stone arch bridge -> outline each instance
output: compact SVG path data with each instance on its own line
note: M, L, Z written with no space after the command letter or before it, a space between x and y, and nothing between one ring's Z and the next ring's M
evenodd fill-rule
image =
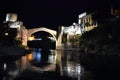
M31 35L37 32L42 31L46 32L52 35L56 42L56 47L60 45L62 43L60 43L62 39L58 39L57 32L57 31L43 27L40 27L38 28L26 29L22 29L22 32L23 36L22 37L23 41L23 45L27 45L27 40L28 42L29 37L31 37Z
M40 27L42 28L38 28L28 29L28 36L27 34L28 38L33 34L40 31L44 31L51 34L54 38L56 41L57 39L56 38L57 32L55 30L47 29L49 28Z

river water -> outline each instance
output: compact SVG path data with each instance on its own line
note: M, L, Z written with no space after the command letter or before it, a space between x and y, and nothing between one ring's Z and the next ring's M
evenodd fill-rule
M49 50L45 49L45 50L38 48L40 49L34 49L36 48L32 49L31 53L27 54L23 56L1 56L0 64L0 80L66 80L67 78L73 80L80 80L82 73L84 70L81 66L79 62L79 56L80 54L78 50Z

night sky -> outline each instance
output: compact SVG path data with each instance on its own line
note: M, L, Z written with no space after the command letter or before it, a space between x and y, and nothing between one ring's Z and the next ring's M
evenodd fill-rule
M77 22L78 16L80 14L86 11L90 11L90 12L101 9L108 8L109 8L114 5L116 6L117 3L117 6L119 2L116 0L112 1L108 0L47 0L49 1L41 0L0 0L0 21L6 20L5 19L6 13L17 13L18 15L18 20L23 21L26 28L41 27L45 27L53 29L57 29L59 25L70 26L73 22Z

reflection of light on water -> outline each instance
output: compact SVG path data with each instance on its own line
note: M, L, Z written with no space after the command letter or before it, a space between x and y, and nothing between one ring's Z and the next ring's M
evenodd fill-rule
M68 76L71 77L76 78L80 78L81 71L81 67L80 64L69 64L65 67L67 68L63 70L66 70Z
M79 63L76 67L76 70L79 75L81 72L81 67Z
M49 55L48 59L48 63L56 63L55 55Z
M22 56L21 59L21 71L22 71L27 68L28 62L27 57L26 56Z
M36 57L37 62L40 62L41 60L41 54L39 52Z
M55 50L50 50L50 54L48 58L48 63L51 63L56 64L56 57Z
M50 49L50 54L56 53L55 52L55 50Z
M13 77L15 77L19 74L19 70L15 70L13 71L9 71L8 74ZM13 79L12 78L12 80L13 80Z
M50 65L43 67L43 69L41 70L48 71L55 71L56 67L56 65L54 64L50 64Z
M41 61L41 48L37 49L34 48L33 56L36 61L39 62Z
M33 60L33 54L32 53L27 55L27 59L30 61Z
M4 69L5 71L7 66L5 62L4 64Z

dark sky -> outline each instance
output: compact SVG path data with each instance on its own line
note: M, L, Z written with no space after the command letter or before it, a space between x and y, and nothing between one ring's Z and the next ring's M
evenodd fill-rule
M5 14L8 13L17 13L18 15L18 20L23 21L25 26L28 28L39 27L45 27L53 29L57 29L59 25L64 25L68 26L72 24L73 22L77 22L78 16L80 14L86 11L93 11L110 7L111 3L112 5L114 1L115 4L118 4L118 2L114 0L115 1L105 0L47 0L49 1L43 0L0 0L0 20L5 20Z

